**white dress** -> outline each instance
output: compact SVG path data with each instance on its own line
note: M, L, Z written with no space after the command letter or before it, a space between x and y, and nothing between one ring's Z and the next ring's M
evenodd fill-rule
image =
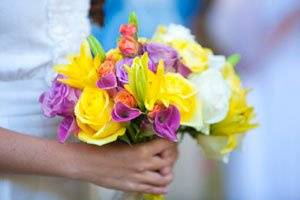
M41 93L47 89L51 76L51 67L56 63L63 62L67 53L73 53L78 51L81 41L90 33L90 23L87 15L90 4L89 0L23 0L19 1L5 0L0 0L0 127L2 127L29 135L48 138L56 138L57 119L47 119L41 115L40 106L38 102L38 98ZM99 196L95 194L97 189L86 183L61 178L17 175L4 175L0 174L0 200L88 200L95 199L99 200Z

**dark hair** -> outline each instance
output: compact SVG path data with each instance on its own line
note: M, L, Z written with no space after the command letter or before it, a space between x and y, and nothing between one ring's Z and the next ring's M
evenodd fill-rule
M103 8L105 0L91 0L91 5L89 15L93 22L101 26L102 24L103 26L104 18L104 12Z

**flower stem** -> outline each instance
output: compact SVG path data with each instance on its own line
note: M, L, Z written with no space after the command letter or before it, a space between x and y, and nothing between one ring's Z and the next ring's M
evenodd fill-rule
M134 128L129 124L127 127L127 128L129 135L130 138L132 143L135 144L138 142L136 140Z

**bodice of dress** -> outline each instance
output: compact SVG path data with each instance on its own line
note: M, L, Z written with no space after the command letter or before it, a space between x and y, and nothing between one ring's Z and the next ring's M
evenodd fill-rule
M35 75L38 71L47 69L46 72L51 72L51 68L55 63L64 62L66 54L78 52L81 41L90 33L90 23L88 17L88 12L90 4L90 0L24 0L20 1L0 0L0 80L4 81L8 80L25 79Z

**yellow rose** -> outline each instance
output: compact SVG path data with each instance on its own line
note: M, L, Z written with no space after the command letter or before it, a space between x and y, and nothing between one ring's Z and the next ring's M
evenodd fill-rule
M123 135L127 129L121 125L123 124L112 121L111 112L113 108L113 103L110 99L106 91L98 88L88 87L83 90L83 91L77 104L75 108L75 113L78 125L81 130L78 134L79 139L90 144L100 145L99 146L115 141L117 137Z
M210 56L212 55L212 51L210 49L204 48L195 41L195 36L192 35L190 30L180 25L171 24L167 27L163 26L158 26L154 35L152 41L166 44L176 49L182 59L184 64L189 68L190 68L192 72L197 73L204 71L208 68Z
M180 113L181 121L181 125L186 125L193 117L195 113L197 104L196 99L196 90L192 84L189 81L179 74L173 73L167 73L165 76L164 84L162 88L162 95L160 95L160 99L159 100L163 102L166 106L170 104L171 104L175 105L178 109Z
M189 68L190 68L192 72L197 73L201 72L207 69L208 67L209 57L211 53L211 50L204 48L197 43L193 41L184 40L178 39L176 39L171 42L171 46L176 49L179 54L182 58L183 59L183 63Z

